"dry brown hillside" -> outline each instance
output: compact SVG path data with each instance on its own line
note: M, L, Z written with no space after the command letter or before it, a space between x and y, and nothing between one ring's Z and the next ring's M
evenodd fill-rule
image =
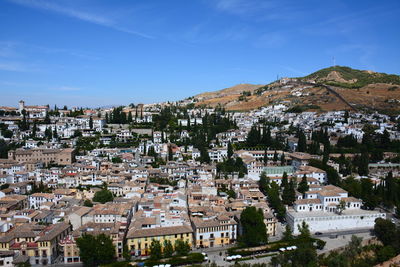
M232 95L240 94L244 91L248 91L252 92L263 85L245 84L239 84L234 86L217 91L211 92L207 92L196 95L195 98L199 99L204 100L212 98L222 97Z

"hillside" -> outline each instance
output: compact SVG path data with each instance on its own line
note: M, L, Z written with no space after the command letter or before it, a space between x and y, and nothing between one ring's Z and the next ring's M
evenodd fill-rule
M400 76L391 74L379 73L371 71L362 70L358 70L347 67L341 66L336 66L322 69L307 76L302 78L303 80L320 82L329 85L347 88L361 88L370 84L389 84L400 85Z
M216 91L212 92L207 92L196 95L195 98L202 100L213 99L211 98L223 97L233 95L240 94L244 91L248 91L252 93L253 91L262 86L262 85L247 84L245 83L243 84L239 84L231 87Z
M209 92L195 96L197 106L203 105L213 107L222 106L229 110L249 110L269 105L283 103L295 108L294 110L302 111L306 110L321 111L341 110L345 109L354 110L376 110L391 114L400 114L400 76L391 74L380 73L369 71L352 69L348 67L336 66L322 69L304 77L296 78L287 78L265 85L259 85L243 84L214 92Z

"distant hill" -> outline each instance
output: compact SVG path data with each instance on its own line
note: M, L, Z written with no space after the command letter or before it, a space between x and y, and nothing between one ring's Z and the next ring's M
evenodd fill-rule
M207 92L196 95L195 98L204 100L212 98L221 97L242 93L243 91L247 91L252 92L257 89L264 85L258 85L243 83L244 84L239 84L231 87L216 91L212 92Z
M250 110L265 106L283 103L299 111L309 110L318 111L325 111L349 109L352 110L376 110L390 114L400 114L400 76L392 74L387 74L364 70L358 70L342 66L334 66L317 71L304 77L294 78L287 78L264 85L242 84L213 92L202 93L195 96L197 106L208 106L212 107L221 106L228 110Z
M342 87L347 88L361 88L367 85L380 83L389 84L400 85L400 76L392 74L380 73L364 70L358 70L343 66L336 66L322 69L302 78L302 79L307 80L313 80L317 82L321 82L329 85Z

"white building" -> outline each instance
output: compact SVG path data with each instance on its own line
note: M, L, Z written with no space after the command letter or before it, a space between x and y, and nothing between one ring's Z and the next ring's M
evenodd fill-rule
M311 232L319 232L340 231L352 229L369 228L373 228L375 223L375 219L380 218L386 218L386 214L374 211L366 210L361 209L362 202L358 199L348 196L348 192L338 187L329 184L328 186L320 187L305 193L305 198L296 200L292 209L288 210L286 217L288 223L292 229L294 234L299 234L298 226L304 221L307 223ZM345 207L343 211L339 209L340 203L344 203Z

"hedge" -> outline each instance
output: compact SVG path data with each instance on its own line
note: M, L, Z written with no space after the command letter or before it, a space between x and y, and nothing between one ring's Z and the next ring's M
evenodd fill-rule
M180 257L176 256L173 257L168 259L160 260L153 260L149 259L145 261L145 266L151 266L163 264L169 264L173 266L184 265L192 264L201 263L204 261L204 257L205 256L200 253L192 253L187 256Z

